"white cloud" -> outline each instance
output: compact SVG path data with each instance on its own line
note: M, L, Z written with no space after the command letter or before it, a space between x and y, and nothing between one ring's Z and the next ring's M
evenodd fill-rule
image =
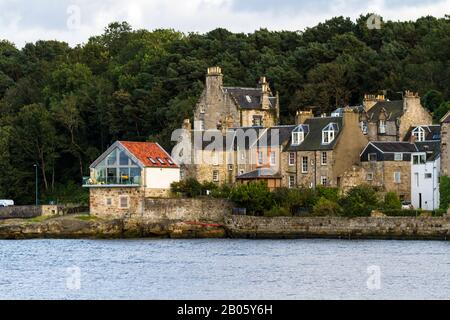
M20 48L27 42L33 42L42 39L55 39L67 42L72 45L85 42L91 36L100 34L109 22L126 20L135 28L155 29L160 28L170 28L186 32L206 32L221 26L235 32L251 32L260 28L267 28L271 30L301 30L335 16L342 15L356 19L360 14L375 12L390 20L411 20L426 15L441 17L450 12L450 0L414 0L406 4L399 0L377 0L373 1L355 0L335 0L331 1L319 0L312 2L289 0L284 1L262 0L129 0L47 0L34 1L17 0L0 0L0 37L15 42ZM78 5L81 11L80 27L75 30L67 27L67 22L70 17L66 9L72 5Z

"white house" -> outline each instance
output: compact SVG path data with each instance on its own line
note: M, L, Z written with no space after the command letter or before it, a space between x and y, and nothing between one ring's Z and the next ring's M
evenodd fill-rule
M420 126L410 129L410 135L412 136L418 151L412 154L411 175L411 194L412 204L415 209L432 210L438 209L440 197L439 191L440 169L440 126Z
M83 178L83 186L90 189L90 209L92 214L97 215L106 212L117 213L130 211L137 212L145 199L151 197L169 197L171 184L180 181L180 168L166 151L158 143L117 141L90 166L90 177Z

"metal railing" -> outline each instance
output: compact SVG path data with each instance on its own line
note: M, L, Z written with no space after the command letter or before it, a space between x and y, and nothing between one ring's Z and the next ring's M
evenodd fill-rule
M141 177L139 176L134 177L120 176L112 176L114 177L109 177L93 179L90 177L84 177L82 182L83 186L106 186L110 185L131 186L140 186L141 184Z

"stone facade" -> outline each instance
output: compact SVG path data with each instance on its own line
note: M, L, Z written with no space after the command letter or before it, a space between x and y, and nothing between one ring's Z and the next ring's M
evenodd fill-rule
M432 116L422 105L418 94L406 90L403 101L389 101L383 96L366 95L364 102L364 110L360 117L361 123L365 123L367 127L367 136L370 141L403 141L410 128L414 126L425 125L432 125Z
M441 124L441 175L444 176L449 176L450 178L450 112L442 119Z
M258 126L269 127L278 123L279 113L279 100L278 96L273 96L266 78L262 76L258 88L223 87L223 75L220 67L212 67L208 69L205 88L202 94L194 112L194 129L199 130L221 130L236 127L245 127Z

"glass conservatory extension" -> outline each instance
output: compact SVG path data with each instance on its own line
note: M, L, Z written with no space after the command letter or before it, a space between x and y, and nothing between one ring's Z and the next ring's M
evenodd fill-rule
M93 168L91 170L91 177L84 178L83 185L86 186L141 186L141 177L142 171L141 167L132 160L125 151L116 148L102 161Z

